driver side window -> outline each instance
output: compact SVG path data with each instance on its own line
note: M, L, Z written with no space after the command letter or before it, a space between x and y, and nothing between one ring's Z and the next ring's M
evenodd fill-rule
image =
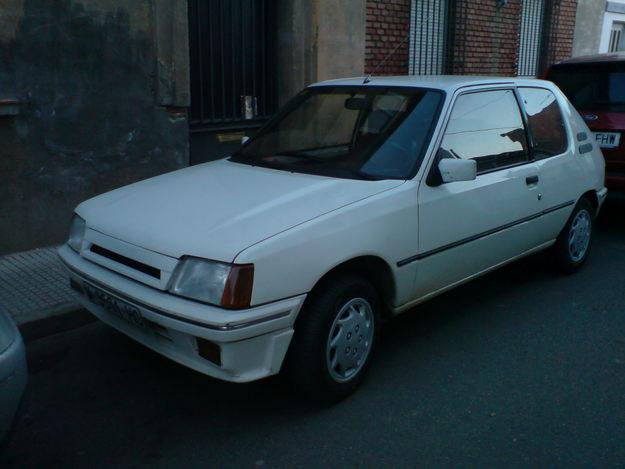
M452 156L465 159L474 159L477 163L478 174L492 171L530 161L525 131L518 103L512 90L491 90L493 91L473 92L459 96L456 101L439 151L442 158Z

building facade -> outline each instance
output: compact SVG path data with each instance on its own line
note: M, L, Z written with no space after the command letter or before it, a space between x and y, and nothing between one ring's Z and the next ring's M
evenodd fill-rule
M601 31L601 35L599 43L599 52L620 52L625 51L625 0L614 0L606 2Z
M366 73L372 72L384 56L398 47L397 53L383 66L378 68L377 72L397 74L441 74L521 75L530 76L542 73L549 64L571 56L578 0L396 0L392 1L367 0L367 18ZM408 33L410 39L403 43Z
M323 79L368 74L440 74L538 75L548 64L571 56L577 0L258 0L0 0L0 142L0 254L62 243L74 206L88 197L154 175L227 155L239 146L242 136L252 134L286 101L306 85Z
M573 56L580 56L604 53L625 52L625 0L579 0L575 30Z

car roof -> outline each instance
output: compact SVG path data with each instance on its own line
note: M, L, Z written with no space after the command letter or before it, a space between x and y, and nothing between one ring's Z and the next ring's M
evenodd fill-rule
M533 78L509 77L483 76L449 75L412 75L408 76L372 76L367 84L364 84L365 77L358 77L329 80L313 84L312 86L393 86L426 88L439 89L448 92L453 92L460 88L475 86L486 85L511 84L512 85L535 85L539 83L548 87L552 86L550 82Z
M614 62L618 62L625 61L625 52L615 52L613 53L606 53L598 54L576 57L559 62L554 66L563 65L574 64L595 63Z

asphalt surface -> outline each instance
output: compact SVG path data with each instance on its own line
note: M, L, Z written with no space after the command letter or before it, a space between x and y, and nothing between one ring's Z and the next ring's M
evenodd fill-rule
M302 402L278 377L244 385L222 383L176 365L100 323L28 343L31 378L21 415L11 439L0 454L0 467L97 466L131 467L260 466L392 466L396 467L462 465L622 466L625 462L625 202L612 200L601 215L590 260L580 272L567 277L554 274L541 256L531 257L470 283L417 308L386 326L369 377L355 395L333 407L321 407Z

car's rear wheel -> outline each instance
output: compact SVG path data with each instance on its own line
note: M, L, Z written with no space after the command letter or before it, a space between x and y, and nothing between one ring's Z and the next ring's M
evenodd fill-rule
M555 259L557 267L562 271L566 273L572 273L582 266L588 257L591 247L594 228L594 219L595 211L592 205L588 199L582 198L578 202L564 228L558 237L553 249Z
M377 333L377 318L379 314L379 300L377 292L367 280L358 276L346 275L328 281L309 299L296 324L295 333L287 359L286 372L289 379L297 389L311 399L329 402L337 401L351 394L362 381L371 361Z

